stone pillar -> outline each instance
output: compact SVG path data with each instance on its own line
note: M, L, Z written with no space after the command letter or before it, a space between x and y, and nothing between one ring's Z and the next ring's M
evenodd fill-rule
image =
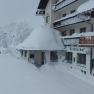
M27 59L29 63L29 57L30 53L31 52L27 51Z

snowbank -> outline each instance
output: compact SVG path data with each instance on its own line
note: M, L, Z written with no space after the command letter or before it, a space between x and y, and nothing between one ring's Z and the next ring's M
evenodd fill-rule
M19 60L9 55L5 56L6 55L0 55L0 94L94 94L94 86L91 85L86 82L85 82L81 80L76 77L75 77L69 73L65 71L65 70L62 66L62 71L59 70L60 67L55 68L57 67L49 65L47 65L43 66L42 69L38 69L31 64L29 63L24 62L26 61Z

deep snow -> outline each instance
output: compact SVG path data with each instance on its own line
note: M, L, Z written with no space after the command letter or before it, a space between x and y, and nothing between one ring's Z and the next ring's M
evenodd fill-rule
M44 66L40 69L38 69L31 64L24 61L20 59L18 59L12 56L8 55L0 55L0 94L94 94L94 86L79 79L72 75L64 69L63 71L58 70L59 67L56 68L54 65L46 65Z

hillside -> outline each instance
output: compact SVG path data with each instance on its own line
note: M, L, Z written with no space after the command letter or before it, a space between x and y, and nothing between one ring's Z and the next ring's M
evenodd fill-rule
M21 22L19 23L12 23L8 25L4 26L0 28L0 47L2 47L6 48L11 46L15 46L24 41L31 32L32 30L27 23Z

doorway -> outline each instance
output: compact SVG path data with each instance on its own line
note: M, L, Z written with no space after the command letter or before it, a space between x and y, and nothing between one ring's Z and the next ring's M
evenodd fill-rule
M50 54L50 58L51 62L57 62L58 60L58 56L56 51L51 51Z

